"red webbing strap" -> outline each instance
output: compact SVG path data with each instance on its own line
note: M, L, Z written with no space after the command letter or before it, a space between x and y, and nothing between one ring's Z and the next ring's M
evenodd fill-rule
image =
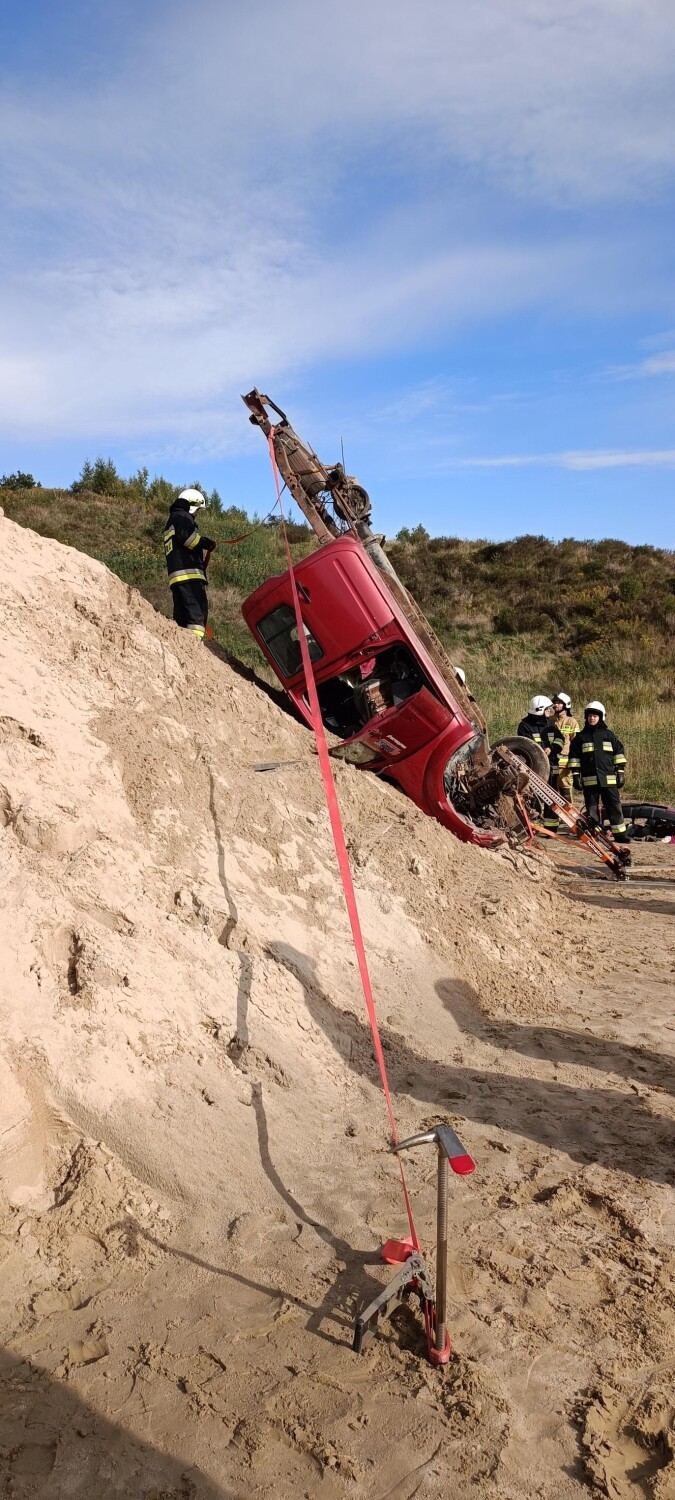
M317 692L315 679L306 638L281 499L280 480L273 443L274 427L269 433L269 448L286 551L301 654L313 727L334 842L371 1031L374 1049L379 1068L393 1140L397 1144L398 1136L361 928L344 834ZM415 1251L420 1249L402 1160L397 1152L399 1167L411 1238Z
M262 520L258 522L247 532L232 538L225 538L221 537L218 541L218 546L233 546L238 544L251 537L259 529L269 521L274 513L276 505L271 512ZM209 551L206 559L212 555Z

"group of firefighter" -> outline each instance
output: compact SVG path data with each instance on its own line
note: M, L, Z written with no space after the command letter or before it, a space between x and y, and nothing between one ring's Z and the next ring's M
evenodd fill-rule
M605 705L596 699L585 706L583 728L573 715L571 698L566 693L558 692L551 698L539 693L530 700L527 713L518 726L517 733L539 745L546 755L549 763L549 783L568 800L572 800L571 787L583 793L585 808L592 822L601 824L604 818L608 819L614 839L620 843L628 842L620 794L625 778L626 757L623 744L607 724ZM544 808L543 825L550 832L555 832L559 824L553 808Z

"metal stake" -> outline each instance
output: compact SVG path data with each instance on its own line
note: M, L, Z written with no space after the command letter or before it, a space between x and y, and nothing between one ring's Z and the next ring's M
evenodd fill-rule
M434 1345L437 1352L445 1351L447 1339L446 1325L447 1307L447 1266L448 1232L447 1222L448 1212L448 1158L443 1147L439 1141L437 1151L437 1245L436 1268L436 1315Z
M391 1149L395 1152L422 1144L433 1143L437 1145L437 1237L435 1305L433 1332L433 1338L429 1344L429 1358L434 1365L446 1364L450 1357L450 1344L447 1331L447 1264L448 1242L448 1170L449 1164L457 1175L466 1175L474 1171L475 1163L462 1144L453 1128L446 1124L440 1124L429 1131L413 1136L393 1145Z

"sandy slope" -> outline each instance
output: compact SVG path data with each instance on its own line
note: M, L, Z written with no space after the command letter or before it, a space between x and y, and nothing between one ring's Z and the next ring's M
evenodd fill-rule
M404 1223L317 770L307 735L260 690L161 617L97 562L0 519L8 575L0 637L0 865L3 968L0 1130L3 1381L0 1472L8 1497L318 1497L563 1496L675 1495L673 1353L675 1273L673 1027L668 997L674 888L601 884L554 872L546 861L467 850L374 778L336 767L401 1131L449 1116L480 1163L475 1178L453 1184L452 1326L457 1358L443 1375L421 1360L418 1320L405 1312L359 1360L349 1350L352 1317L384 1277L377 1246ZM409 1165L417 1217L428 1242L434 1206L432 1157L420 1153ZM256 762L297 757L301 763L260 775Z

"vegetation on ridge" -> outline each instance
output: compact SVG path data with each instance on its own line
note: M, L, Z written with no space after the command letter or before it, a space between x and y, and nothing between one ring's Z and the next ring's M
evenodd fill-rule
M626 741L629 764L628 795L675 802L675 690L672 643L675 620L675 553L609 539L597 543L524 536L502 544L428 536L424 528L404 529L387 548L396 568L446 644L454 661L463 666L474 694L486 712L493 737L514 730L532 692L567 690L579 711L590 697L601 697L607 706L611 724ZM69 492L3 483L2 504L11 519L96 556L167 615L171 608L161 541L162 523L177 488L160 477L151 480L146 469L124 481L108 460L87 464ZM268 576L285 570L285 552L277 523L250 518L241 507L225 508L214 490L203 526L220 543L210 565L211 624L219 641L234 656L270 676L240 615L241 600ZM289 525L293 559L298 560L316 546L313 534L305 525Z
M446 644L454 660L463 666L475 695L486 712L493 736L514 730L530 696L537 691L568 691L580 716L585 702L599 697L606 705L611 724L627 743L629 796L675 801L675 680L672 642L675 623L675 553L646 546L632 546L619 540L555 542L529 535L501 543L430 537L420 527L402 532L388 550L395 567Z

